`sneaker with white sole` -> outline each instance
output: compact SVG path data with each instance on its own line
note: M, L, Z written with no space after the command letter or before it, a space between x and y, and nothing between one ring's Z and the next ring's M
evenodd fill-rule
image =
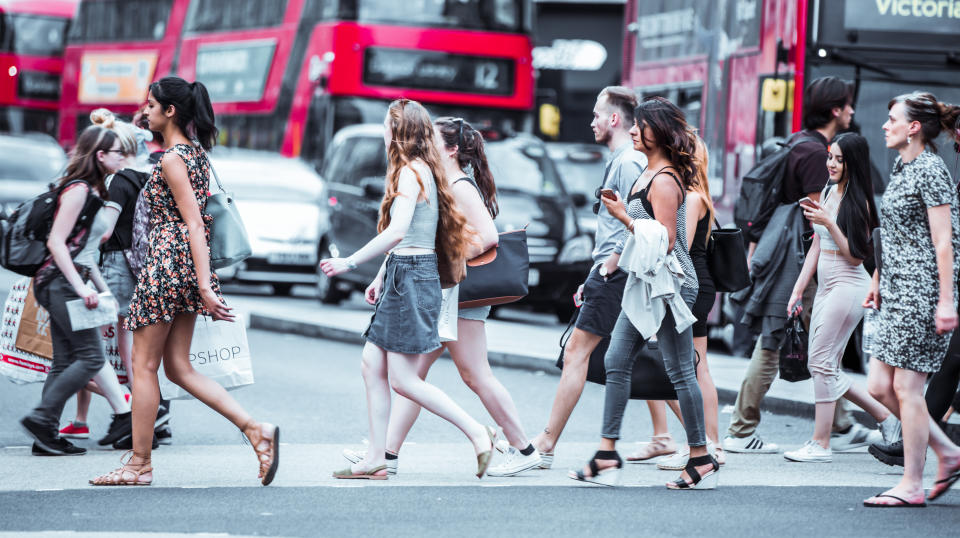
M689 446L684 446L681 450L671 455L660 457L657 463L657 468L661 470L681 471L685 469L690 455L690 450ZM712 441L708 441L707 448L708 453L716 455L715 446Z
M900 439L901 433L901 423L892 413L885 420L879 423L879 429L885 444L891 444Z
M537 451L540 456L540 463L538 469L547 470L551 469L554 458L554 453L541 453ZM513 448L506 439L499 439L494 445L496 450L501 453L506 454Z
M828 463L832 462L832 450L829 448L823 448L820 444L813 440L808 440L802 447L796 450L784 452L784 458L790 461L799 462L805 462Z
M772 454L780 452L777 444L764 442L758 435L754 434L746 437L740 438L729 436L725 437L722 444L725 451L733 453L756 454Z
M500 477L513 476L532 469L539 468L542 462L539 452L535 450L529 455L525 455L511 445L505 454L505 459L503 463L489 468L486 474L489 476Z
M883 437L879 430L871 430L856 422L846 433L832 433L830 442L832 450L836 452L842 452L868 446L874 443L879 444L883 442Z
M344 449L342 452L343 457L351 463L356 463L364 459L366 455L366 451L358 451L350 449ZM396 475L398 467L398 459L389 459L385 461L388 475Z

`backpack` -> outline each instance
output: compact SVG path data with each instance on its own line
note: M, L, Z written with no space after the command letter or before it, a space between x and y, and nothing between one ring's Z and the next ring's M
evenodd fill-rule
M134 276L138 276L145 263L148 251L148 240L151 229L150 216L150 205L145 196L144 192L146 185L143 186L138 195L132 219L131 247L122 251L129 267Z
M50 255L46 243L52 226L60 195L64 189L83 180L75 180L21 203L11 214L0 221L0 265L9 270L25 276L33 277ZM91 213L89 196L77 221L74 232L96 213L97 206Z
M788 144L780 143L781 147L755 165L742 179L739 197L735 205L734 214L734 222L744 233L745 238L751 242L758 242L767 223L780 203L783 184L788 172L787 168L788 156L799 143L818 140L814 137L802 136Z

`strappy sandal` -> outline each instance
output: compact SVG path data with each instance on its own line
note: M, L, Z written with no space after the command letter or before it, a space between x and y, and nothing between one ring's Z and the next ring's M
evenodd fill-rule
M677 446L671 435L668 433L660 435L654 435L649 443L642 446L637 452L626 457L627 463L641 463L660 456L668 456L677 453Z
M130 461L134 455L132 450L124 453L121 459L122 466L119 468L99 477L89 480L89 484L95 486L150 486L152 483L152 468L149 458L137 464L132 464ZM150 475L148 480L141 480L141 476ZM139 468L135 469L129 468L133 465L139 465Z
M681 477L672 482L665 484L670 489L680 490L695 489L713 489L717 488L719 471L720 465L712 455L708 454L689 459L684 470L693 482L688 482ZM712 470L701 476L696 467L708 464L712 465Z
M597 451L588 463L591 474L587 475L581 470L572 470L568 472L569 478L579 481L592 483L611 487L619 485L620 481L620 474L623 466L623 462L617 451ZM600 469L597 463L598 460L605 460L616 461L616 466Z
M251 419L243 426L242 431L254 449L259 461L259 477L263 486L269 485L274 479L279 463L279 427L266 423L258 423ZM263 426L273 427L273 438L268 438L263 435Z
M476 475L478 479L482 479L488 468L492 460L493 449L496 445L497 430L489 426L483 426L489 438L491 446L491 449L480 453L476 455L477 461L477 471Z
M341 470L333 472L332 477L338 479L356 479L379 480L387 480L388 478L387 465L381 465L368 470L369 471L357 472L353 471L351 467ZM382 472L384 474L378 474Z

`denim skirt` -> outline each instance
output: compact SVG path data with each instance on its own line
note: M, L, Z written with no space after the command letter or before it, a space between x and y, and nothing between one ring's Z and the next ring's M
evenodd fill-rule
M136 283L136 278L131 271L122 251L110 251L103 254L101 272L104 281L119 304L119 310L118 315L125 318L129 316L129 309Z
M406 354L418 354L427 353L440 347L438 332L438 322L441 304L441 293L436 254L400 255L391 254L387 261L382 292L370 324L364 334L368 341L387 351Z

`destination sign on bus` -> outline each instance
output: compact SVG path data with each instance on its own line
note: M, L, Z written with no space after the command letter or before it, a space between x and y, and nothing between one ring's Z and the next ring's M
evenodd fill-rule
M637 20L627 28L636 33L636 62L655 61L705 55L710 51L713 42L723 33L723 40L729 50L720 51L727 53L759 45L761 0L646 0L637 3Z
M78 101L82 103L98 104L105 103L113 103L134 104L143 102L146 97L149 85L152 81L158 57L157 52L115 53L105 53L84 53L82 57Z
M368 47L365 52L363 82L372 85L510 96L513 92L514 61L510 59L451 54L445 52L377 47Z
M960 0L846 0L844 14L844 25L847 30L882 31L908 31L956 35L960 34Z
M196 72L196 79L206 86L213 102L255 102L262 99L266 83L276 46L275 40L258 40L253 41L207 44L201 45L197 51Z

